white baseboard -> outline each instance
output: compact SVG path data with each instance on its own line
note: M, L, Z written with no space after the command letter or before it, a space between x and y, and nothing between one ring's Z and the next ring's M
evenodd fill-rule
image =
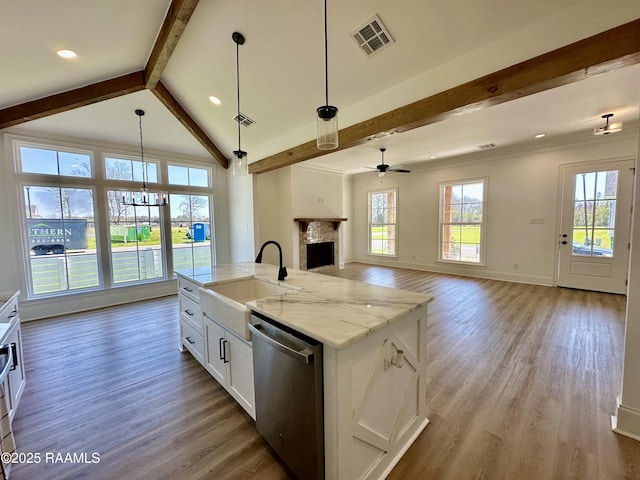
M640 411L633 408L622 405L620 397L618 397L617 404L616 415L611 417L612 429L614 432L634 439L640 441Z
M548 277L523 274L517 274L495 271L490 271L484 268L475 266L468 267L455 265L443 264L422 264L382 259L367 256L355 258L353 262L384 266L404 268L423 271L478 278L521 283L546 286L554 286L553 278Z

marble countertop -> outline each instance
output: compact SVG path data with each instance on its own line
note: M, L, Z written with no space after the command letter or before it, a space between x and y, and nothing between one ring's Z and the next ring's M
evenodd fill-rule
M0 292L0 309L1 309L9 302L21 292L17 291L6 291L4 292Z
M246 302L248 307L298 331L318 340L334 348L343 348L432 301L434 296L409 291L379 286L300 270L288 269L289 274L284 282L277 282L278 266L248 262L215 266L211 269L181 270L176 273L188 278L205 288L210 285L254 276L273 283L292 288L290 292L275 295L257 300Z

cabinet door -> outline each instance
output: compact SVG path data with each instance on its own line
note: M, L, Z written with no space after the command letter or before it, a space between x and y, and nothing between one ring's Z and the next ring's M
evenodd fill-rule
M225 338L225 330L216 323L205 317L204 326L205 330L206 352L206 369L220 384L226 387L226 376L227 362L229 361L230 355L228 342Z
M227 333L228 347L227 351L229 358L228 369L228 390L231 394L251 416L255 419L255 410L252 350L251 346L230 333Z
M25 372L23 366L22 344L20 324L18 323L13 327L11 332L7 338L7 343L11 343L14 350L14 369L9 372L8 379L10 394L10 420L12 420L15 414L19 402L25 387Z

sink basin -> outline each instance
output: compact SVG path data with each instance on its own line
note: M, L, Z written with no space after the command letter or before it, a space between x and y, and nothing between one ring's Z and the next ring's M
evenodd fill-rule
M255 277L251 277L215 284L206 289L200 289L200 302L202 311L205 316L225 326L247 340L252 339L248 326L250 318L251 310L245 306L246 302L298 290L294 287L278 285Z

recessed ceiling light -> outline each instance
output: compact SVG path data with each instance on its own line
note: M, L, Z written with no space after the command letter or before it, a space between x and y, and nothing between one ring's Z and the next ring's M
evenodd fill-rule
M542 138L546 136L546 134L544 133L540 133L536 135L535 134L535 138Z
M431 159L435 159L438 157L435 155L431 155L427 158Z
M56 51L56 54L61 57L67 59L69 59L77 57L77 55L74 51L66 49L60 49Z
M212 95L212 96L209 97L209 99L212 103L216 105L220 105L222 103L220 99L217 97Z

